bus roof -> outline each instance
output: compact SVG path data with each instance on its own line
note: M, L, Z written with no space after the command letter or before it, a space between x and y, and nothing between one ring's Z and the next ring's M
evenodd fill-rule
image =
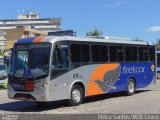
M63 40L70 41L75 41L88 42L92 42L107 43L128 44L143 45L154 45L153 43L149 43L144 41L137 40L133 40L129 38L121 37L111 37L109 36L101 38L89 37L84 37L86 38L81 37L69 36L40 36L38 37L34 37L24 38L17 41L16 44L23 44L32 43L47 42L53 43L59 41L65 41Z

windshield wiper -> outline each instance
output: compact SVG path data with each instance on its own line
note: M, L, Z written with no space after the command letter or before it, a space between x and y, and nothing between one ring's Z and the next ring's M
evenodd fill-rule
M25 67L24 65L24 72L26 72L27 70L27 73L25 73L24 73L24 77L25 75L28 76L25 74L28 74L29 71L30 76L29 77L31 76L31 79L32 77L35 81L35 78L32 73L29 67L29 64L28 67ZM27 69L26 70L26 68L27 68Z
M29 68L29 64L28 66L26 59L27 61L27 57L28 51L23 57L21 62L17 67L17 68L13 74L14 78L16 74L19 69L19 67L23 64L24 64L23 67L24 72L23 70L23 76L27 76L28 77L28 75L27 75L29 70L29 73L30 74L29 77L31 76L34 80L35 79L31 72L31 70Z
M20 61L22 62L18 65L16 70L14 71L13 76L14 78L16 73L17 73L19 67L21 67L19 66L23 64L23 61Z

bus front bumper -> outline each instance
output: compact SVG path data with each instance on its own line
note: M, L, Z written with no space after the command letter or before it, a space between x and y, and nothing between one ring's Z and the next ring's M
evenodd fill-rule
M45 91L41 91L37 92L36 91L32 92L27 92L15 91L9 84L8 86L8 90L7 88L8 92L8 98L10 99L14 99L28 101L37 101L44 102L48 101L48 99L45 93Z

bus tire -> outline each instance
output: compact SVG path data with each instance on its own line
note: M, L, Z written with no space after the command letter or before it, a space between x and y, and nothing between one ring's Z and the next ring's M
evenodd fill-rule
M69 101L68 99L68 104L71 106L77 106L81 104L83 100L84 96L82 88L78 85L74 85L71 90L70 97Z
M130 96L134 94L135 92L135 85L136 87L135 82L133 78L129 78L128 82L127 91L126 92L128 96Z
M160 73L158 71L157 75L157 79L160 79Z

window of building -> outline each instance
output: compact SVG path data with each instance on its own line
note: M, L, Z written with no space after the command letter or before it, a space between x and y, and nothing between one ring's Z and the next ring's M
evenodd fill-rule
M31 15L31 18L38 18L38 16L36 15Z

